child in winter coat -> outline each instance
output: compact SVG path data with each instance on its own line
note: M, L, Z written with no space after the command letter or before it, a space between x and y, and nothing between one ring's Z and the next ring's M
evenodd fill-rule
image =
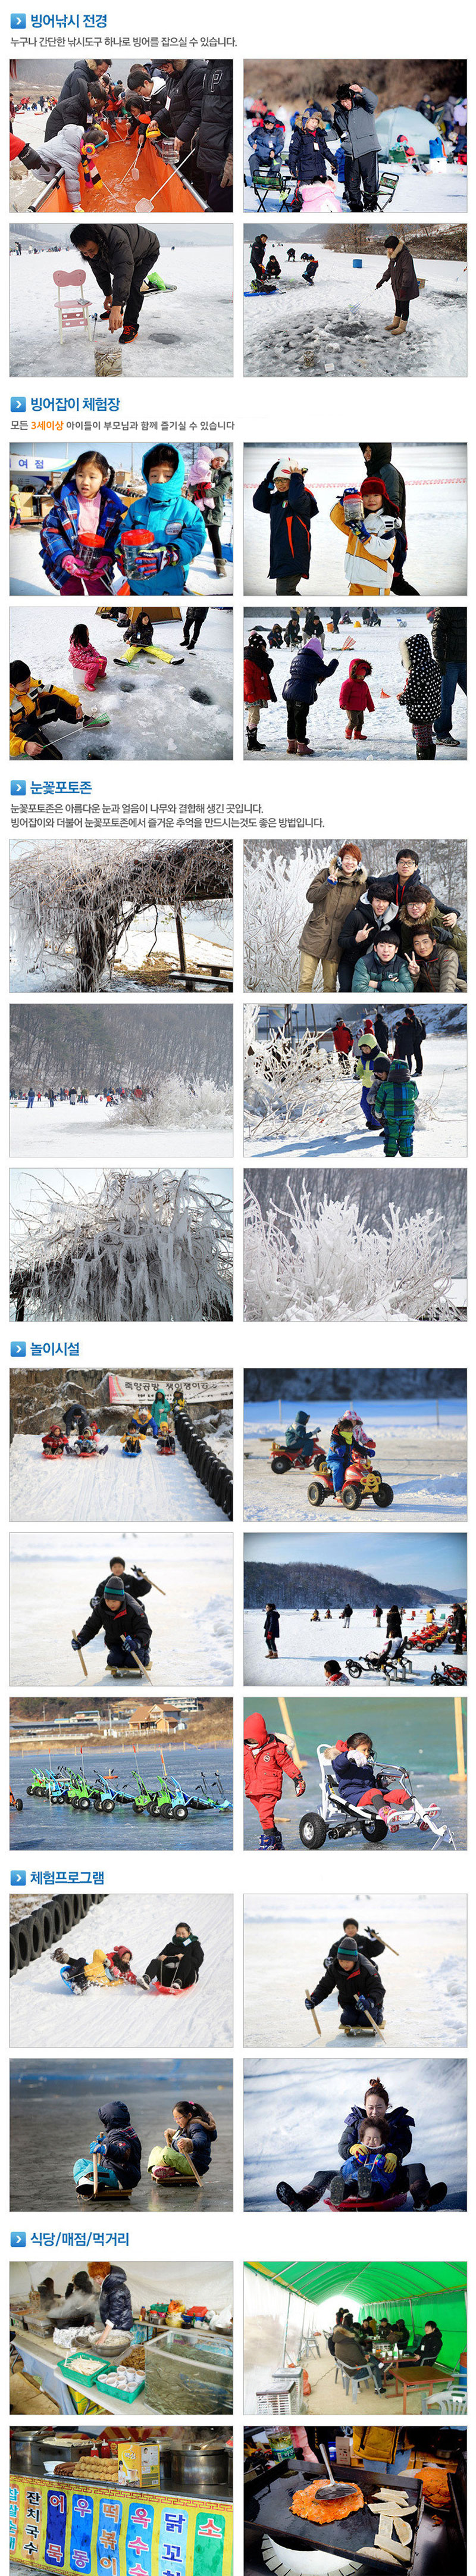
M114 469L100 452L87 451L69 466L53 505L42 524L40 542L41 559L49 581L65 596L110 592L113 584L115 552L121 525L125 517L125 505L114 489Z
M277 1641L280 1631L279 1613L274 1603L268 1603L266 1606L264 1628L268 1659L277 1659Z
M324 1664L324 1675L326 1686L338 1688L349 1687L349 1677L343 1673L341 1666L336 1659L327 1659Z
M301 188L313 188L327 185L327 165L336 175L337 167L336 158L327 141L322 115L316 110L302 116L292 132L288 153L289 167L296 181L295 202Z
M261 1848L282 1848L282 1839L275 1822L275 1807L282 1795L283 1773L295 1781L296 1796L304 1795L304 1779L286 1744L268 1733L263 1714L254 1711L244 1722L244 1777L245 1795L256 1809L261 1827Z
M406 1058L395 1055L391 1061L379 1058L376 1072L383 1068L373 1095L375 1118L383 1121L384 1153L385 1159L395 1159L398 1153L402 1159L411 1159L413 1154L413 1136L415 1113L418 1100L418 1086L410 1077Z
M268 653L264 639L258 631L253 629L249 636L244 655L244 699L247 710L247 747L250 752L260 751L265 748L257 740L260 706L271 702L276 703L276 696L271 680L273 663Z
M365 1024L355 1064L355 1071L357 1078L362 1084L361 1099L360 1103L366 1124L371 1130L375 1130L378 1124L373 1105L373 1088L374 1078L373 1067L375 1056L378 1052L378 1042L372 1025Z
M311 547L310 527L312 520L318 513L316 500L304 483L305 468L295 461L276 460L253 495L253 509L270 518L270 546L269 579L276 579L276 594L297 593L301 578L309 579Z
M120 2100L112 2100L99 2109L99 2118L103 2125L104 2135L92 2144L98 2148L98 2167L100 2176L102 2163L112 2168L123 2190L130 2191L138 2186L141 2176L141 2142L131 2123L127 2105Z
M401 659L407 676L404 689L398 696L398 704L405 708L416 744L416 759L434 760L436 756L436 744L433 738L433 725L441 711L441 676L433 658L429 638L420 632L403 638L400 647Z
M373 944L359 960L355 967L352 982L352 991L396 991L413 987L413 979L407 960L401 954L398 928L390 922L377 935Z
M186 471L183 456L177 447L161 443L144 453L141 461L146 494L133 501L122 523L117 542L116 553L132 594L152 598L164 594L173 595L184 591L189 566L205 545L206 530L202 512L184 493Z
M103 679L107 669L107 656L99 654L90 641L87 625L78 623L72 630L69 646L69 659L72 667L82 673L85 687L89 692L93 692L99 679Z
M347 542L344 569L350 596L388 597L392 586L392 571L400 522L395 507L389 500L384 483L379 477L365 478L359 491L347 490L331 509L330 517L334 524L346 534Z
M348 676L341 685L339 701L340 706L347 714L346 739L350 740L353 736L364 741L366 737L363 731L363 712L375 712L374 705L366 681L371 674L372 666L366 661L354 656L349 664Z
M385 2122L371 2122L364 2119L359 2124L358 2143L351 2148L341 2167L341 2174L336 2179L338 2187L343 2183L347 2190L364 2200L374 2199L383 2200L399 2189L397 2162L397 2156L386 2144L388 2134ZM331 2184L331 2197L335 2202L342 2197L340 2189L334 2192Z
M287 705L287 754L295 753L299 756L313 756L312 746L307 743L306 736L307 717L309 708L315 701L318 690L325 680L333 675L338 666L336 657L325 665L320 639L311 636L294 656L282 693Z
M46 687L32 674L28 665L19 658L10 664L10 757L41 758L59 762L62 756L42 729L42 725L58 719L68 726L84 723L83 709L77 696L54 683Z

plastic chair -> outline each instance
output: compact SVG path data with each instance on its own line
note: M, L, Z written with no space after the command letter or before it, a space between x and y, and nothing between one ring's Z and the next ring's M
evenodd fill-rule
M85 269L76 269L72 271L53 271L53 277L57 290L57 307L60 342L62 345L65 333L68 329L83 330L90 341L92 336L90 319L91 307L83 292L83 285L86 274ZM61 288L68 289L68 299L62 301ZM74 289L79 289L79 294L71 293Z
M461 2376L459 2373L454 2379L449 2381L444 2389L440 2389L430 2398L424 2389L421 2394L421 2413L426 2415L434 2413L438 2414L442 2412L448 2415L466 2416L467 2410L467 2390L462 2385Z

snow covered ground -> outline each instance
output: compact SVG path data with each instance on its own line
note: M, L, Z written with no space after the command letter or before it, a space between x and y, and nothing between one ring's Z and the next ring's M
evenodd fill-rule
M38 528L19 526L10 531L10 596L46 596L50 599L58 599L59 593L49 581L41 561ZM210 539L207 533L205 545L190 567L183 587L188 599L194 597L207 598L214 597L218 590L218 581ZM220 579L220 595L224 597L233 590L232 562L230 558L232 521L230 506L227 502L220 532L225 574ZM118 569L110 596L124 586Z
M52 1110L44 1095L29 1112L26 1101L11 1102L10 1115L11 1153L15 1156L47 1156L66 1150L71 1157L84 1157L89 1150L101 1156L120 1152L133 1140L135 1150L152 1149L161 1155L192 1159L206 1147L207 1155L219 1159L230 1150L232 1119L224 1120L222 1129L191 1123L189 1127L162 1128L139 1120L129 1127L118 1115L118 1106L106 1109L104 1097L90 1096L85 1105L78 1100L72 1106L57 1099ZM191 1110L194 1102L190 1093Z
M330 1059L328 1078L314 1084L311 1070L308 1077L309 1089L304 1108L300 1099L284 1119L279 1082L273 1085L260 1079L260 1069L245 1077L250 1102L245 1098L244 1140L256 1163L276 1161L284 1154L290 1166L323 1159L327 1161L351 1159L356 1164L385 1160L381 1133L367 1129L360 1105L361 1087L344 1076L335 1080ZM455 1161L466 1154L466 1051L459 1037L443 1032L426 1039L422 1075L418 1076L418 1094L413 1143L414 1162ZM312 1100L313 1088L315 1105L313 1117Z
M54 723L44 732L58 759L76 766L113 760L191 761L232 759L233 738L232 610L213 607L201 634L199 663L184 650L178 622L166 618L155 630L155 649L174 657L170 665L141 654L131 663L126 661L122 635L99 616L93 602L87 603L88 636L96 651L107 658L107 672L93 693L85 688L82 673L72 669L69 659L69 644L77 603L59 601L11 609L11 653L27 662L36 680L74 692L87 717L108 717L105 726ZM134 711L124 705L133 693L137 701Z
M180 1544L168 1529L161 1533L159 1546L155 1530L142 1527L135 1543L152 1581L164 1590L164 1600L152 1591L147 1612L152 1630L150 1664L142 1679L134 1670L134 1689L149 1695L151 1679L155 1690L226 1690L232 1686L232 1533L223 1524L212 1533L194 1529L192 1550L184 1537ZM93 1545L88 1533L79 1530L60 1545L47 1529L38 1529L11 1541L11 1679L13 1688L54 1690L68 1684L81 1691L86 1687L78 1654L71 1653L71 1634L87 1621L90 1602L104 1563L106 1571L115 1540L110 1528ZM89 1643L84 1657L91 1688L109 1680L103 1631ZM133 1531L127 1530L128 1550L135 1548Z
M277 2211L276 2185L283 2176L298 2189L318 2170L341 2172L338 2142L356 2099L361 2101L377 2044L370 2033L368 2054L362 2050L344 2055L327 2068L321 2053L312 2067L301 2059L259 2058L245 2063L244 2087L245 2209ZM384 2048L385 2082L391 2101L407 2103L414 2126L411 2150L404 2165L424 2161L430 2183L445 2179L448 2195L438 2212L439 2217L466 2208L467 2159L466 2140L466 2065L462 2058L390 2058ZM317 2204L311 2216L322 2216L322 2203ZM414 2204L407 2198L408 2213Z
M168 977L178 970L178 945L174 919L170 907L150 909L138 915L121 940L112 974L106 968L100 990L141 989L143 976L153 948L158 969L157 986L166 985ZM51 941L33 963L24 959L20 906L11 907L11 944L10 989L12 993L57 992L76 989L76 968L73 941L65 941L60 954L54 953ZM184 907L183 922L187 962L190 968L209 971L209 991L214 992L214 977L224 973L231 975L233 960L233 917L231 904L223 909L220 926L206 906ZM149 966L146 977L149 987L152 979Z
M10 1515L13 1522L48 1522L70 1526L78 1522L100 1523L108 1517L126 1522L128 1518L172 1525L194 1522L223 1524L223 1513L206 1492L178 1443L174 1456L160 1457L155 1441L145 1442L139 1457L124 1457L119 1436L108 1433L107 1455L94 1458L68 1457L59 1461L45 1459L39 1434L29 1435L15 1432L10 1453ZM212 1430L210 1445L220 1455L229 1455L230 1443L215 1438ZM99 1450L105 1444L100 1433Z
M362 626L359 601L351 625L337 637L326 632L324 643L324 661L337 658L337 671L319 687L316 702L309 711L307 732L312 751L321 760L339 758L351 763L394 758L401 760L416 760L416 748L409 719L397 700L406 683L400 648L405 636L430 632L424 607L414 610L411 603L388 604L380 628L367 632ZM286 703L281 694L294 654L285 646L273 654L273 685L278 703L260 708L258 739L263 756L273 759L286 758L287 732ZM346 712L339 707L339 693L353 655L362 656L370 666L368 685L375 712L364 715L364 730L360 741L346 739ZM437 744L436 762L466 760L466 700L458 687L453 708L453 741ZM269 602L257 612L246 612L244 624L245 643L254 626L266 633L269 622ZM322 606L324 628L328 624L330 611ZM247 761L252 756L247 750L245 721L244 744Z
M160 224L160 255L151 263L176 294L146 293L140 317L138 340L119 349L123 376L132 380L231 376L233 367L232 305L232 230L225 226L211 238L210 231L198 221L185 245L181 244L180 221ZM95 377L95 350L118 348L119 342L99 320L91 341L83 329L69 329L61 347L57 320L57 291L52 274L59 256L46 248L34 254L20 226L11 237L22 241L21 259L12 251L10 263L10 361L12 375L28 378L51 376L78 379ZM91 331L104 303L91 269L85 267L84 295L91 307ZM70 227L57 218L57 229L65 245L60 264L65 270L78 268L78 254L70 242Z
M402 165L385 159L379 150L379 190L386 175L397 180L391 200L392 227L404 218L420 218L426 223L432 219L465 214L467 198L467 180L465 168L439 157L431 160L418 170L411 161ZM326 221L336 218L355 224L355 219L343 202L343 185L329 168L325 183L301 187L304 212L317 217L325 214ZM244 130L244 205L246 214L257 208L257 229L259 204L249 169L249 158L256 148L256 130L246 118ZM292 130L289 106L279 103L273 98L272 111L285 128L283 158L287 157ZM271 209L280 204L279 195L269 187L265 204ZM329 148L334 149L333 132L326 128ZM290 173L289 182L289 198L291 202L295 183Z
M181 1889L172 1896L111 1896L67 1937L68 1957L92 1959L95 1948L109 1952L122 1940L132 1949L132 1970L138 1978L172 1935L176 1920L189 1921L205 1953L197 1984L176 1997L151 1995L122 1984L106 1990L92 1988L81 1998L84 2014L75 2016L74 2050L133 2048L146 2054L174 2046L220 2048L233 2044L233 1963L232 1900L229 1896L186 1895ZM71 1998L50 1950L10 1982L10 2035L12 2048L22 2053L33 2045L47 2053L71 2046Z
M275 447L248 445L244 452L244 584L247 597L264 598L269 584L270 594L279 595L279 583L269 579L270 545L270 519L253 508L253 496L273 463L277 444L285 455L294 452L306 467L305 484L316 500L319 516L311 522L311 552L309 581L302 580L298 594L305 604L324 595L348 604L349 590L344 571L347 541L331 520L330 512L345 488L359 487L367 470L358 443L317 446L281 440L277 429ZM461 444L409 445L393 441L392 461L403 474L406 488L406 525L408 552L404 570L405 578L425 599L466 593L467 449ZM377 602L379 609L385 611L385 603Z
M375 1963L385 1988L385 2047L423 2049L443 2046L464 2051L467 2044L466 1989L466 1897L433 1894L431 1906L420 1890L394 1900L361 1890L355 1897L346 1885L345 1895L320 1897L246 1896L244 1946L245 2048L300 2048L315 2055L337 2040L340 2013L335 1990L317 2009L323 2039L319 2041L312 2018L305 2008L306 1987L312 1991L322 1974L331 1942L341 1937L343 1913L353 1914L362 1928L370 1924L389 1946Z
M384 288L377 305L376 289L388 259L382 245L372 254L362 251L361 266L355 264L355 254L331 248L314 227L307 228L302 240L320 263L313 287L303 283L297 231L290 236L296 243L296 264L288 266L282 235L275 237L268 220L266 257L275 254L282 270L276 293L269 297L250 295L253 273L249 265L250 230L244 240L244 374L288 379L294 374L375 377L385 375L409 377L428 375L438 380L465 377L467 360L467 267L459 258L441 260L432 256L426 240L420 246L412 224L412 249L420 285L419 299L412 301L407 332L396 340L385 327L394 319L395 306L390 286Z
M329 1658L339 1661L349 1688L351 1684L346 1669L346 1659L376 1654L386 1646L386 1612L378 1634L371 1606L354 1609L349 1628L344 1627L339 1610L331 1608L331 1620L325 1623L324 1610L320 1610L319 1623L311 1627L311 1612L307 1607L297 1610L286 1609L281 1613L277 1676L275 1663L269 1661L264 1635L264 1603L262 1609L244 1609L244 1684L256 1686L270 1685L273 1675L279 1687L288 1690L305 1685L325 1688L324 1662ZM411 1646L411 1673L405 1677L409 1687L429 1685L433 1665L443 1657L454 1662L454 1651L446 1639L440 1651L434 1646L430 1652ZM418 1607L414 1622L408 1609L402 1610L402 1627L410 1643L415 1630L420 1633L424 1625L424 1605ZM382 1688L382 1675L364 1668L360 1683L367 1693ZM329 1686L329 1706L334 1705L336 1733L340 1731L341 1693L335 1686ZM436 1617L443 1622L452 1605L438 1601ZM403 1675L397 1662L394 1668L395 1678L387 1687L394 1689L401 1685ZM466 1659L461 1658L461 1686L466 1676ZM376 1575L376 1595L378 1599L378 1579ZM353 1585L349 1574L350 1592Z
M405 1408L405 1419L392 1423L390 1402L376 1436L376 1462L384 1479L392 1484L395 1498L390 1509L392 1527L396 1518L412 1521L441 1518L447 1523L464 1517L466 1510L466 1426L435 1427L434 1421L413 1423L410 1406ZM254 1523L317 1524L316 1510L307 1499L307 1487L312 1477L312 1468L291 1470L280 1477L271 1472L271 1439L245 1430L244 1460L244 1517ZM320 1404L311 1411L310 1429L318 1414L322 1447L327 1448L336 1414ZM331 1496L321 1508L326 1524L344 1518L341 1499ZM375 1506L369 1501L363 1507L366 1519L371 1521ZM277 1419L273 1437L281 1438Z

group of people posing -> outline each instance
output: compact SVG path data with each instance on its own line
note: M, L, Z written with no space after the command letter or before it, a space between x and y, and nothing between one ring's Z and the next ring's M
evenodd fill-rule
M436 897L422 878L418 853L408 847L397 850L394 867L386 873L368 873L358 843L346 841L310 882L306 899L312 908L299 939L299 992L311 992L320 966L323 990L395 995L416 989L429 995L466 991L466 938L457 907ZM384 1024L380 1033L385 1047Z
M447 2196L447 2184L442 2180L430 2186L424 2162L414 2162L412 2155L414 2120L405 2105L390 2106L388 2091L378 2075L370 2080L361 2102L351 2106L337 2149L342 2162L339 2174L328 2168L318 2169L300 2191L283 2180L276 2187L276 2197L291 2209L308 2210L327 2194L334 2208L357 2201L373 2203L410 2197L414 2208L422 2211L441 2205ZM356 1929L357 1937L345 1932L342 1941L333 1945L329 1965L310 1998L310 2009L335 1985L346 2010L346 1986L369 1991L369 1979L365 1977L366 1960L373 1953Z
M228 450L199 446L195 461L188 466L178 446L161 442L144 452L141 468L143 489L129 501L116 489L114 464L100 451L86 451L68 465L51 505L41 522L40 555L49 583L62 597L108 595L120 579L121 591L148 598L184 592L190 566L210 539L217 577L226 578L220 534L226 504L232 494L232 476Z

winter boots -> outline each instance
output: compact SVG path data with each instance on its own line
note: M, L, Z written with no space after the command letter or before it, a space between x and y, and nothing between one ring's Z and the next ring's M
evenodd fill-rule
M258 742L257 730L247 727L247 735L246 733L248 752L261 752L265 746Z
M283 1842L281 1834L278 1828L274 1827L263 1831L260 1838L260 1849L268 1849L281 1850L283 1847Z
M293 738L288 738L287 743L287 757L297 753L297 741Z

